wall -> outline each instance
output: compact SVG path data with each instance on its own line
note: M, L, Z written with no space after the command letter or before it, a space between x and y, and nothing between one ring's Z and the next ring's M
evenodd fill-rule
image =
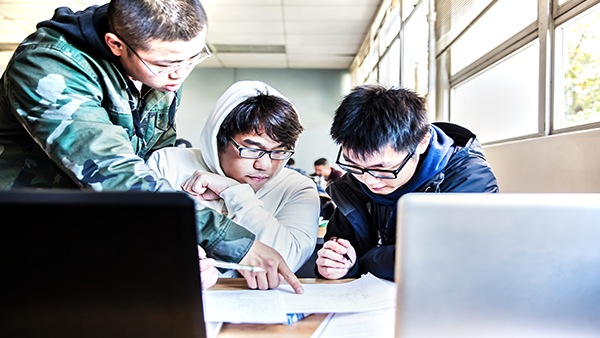
M600 129L557 135L484 147L488 160L497 176L501 192L600 192Z
M350 79L348 71L344 70L268 69L228 69L196 68L185 82L182 104L176 119L179 137L188 139L194 146L198 146L199 135L204 123L214 104L223 92L234 82L242 80L260 80L275 88L291 100L297 107L305 131L300 136L294 157L297 166L309 172L313 172L313 161L320 157L327 157L330 162L334 162L338 149L329 137L329 130L335 110L345 94L350 91Z

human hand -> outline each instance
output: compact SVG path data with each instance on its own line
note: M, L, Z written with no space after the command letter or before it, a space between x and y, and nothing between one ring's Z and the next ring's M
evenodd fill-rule
M200 264L200 268L202 289L207 289L213 286L217 282L219 273L217 269L213 265L214 259L210 258L206 258L206 254L204 250L201 246L198 246L198 256Z
M332 237L331 239L324 243L323 247L317 251L317 255L316 264L319 272L324 278L331 279L338 279L346 276L349 270L356 263L356 252L355 250L348 240Z
M221 192L230 187L240 183L228 177L222 176L218 174L199 171L195 171L181 186L182 189L192 195L204 200L219 200Z
M244 258L240 262L240 264L258 266L264 269L266 272L252 272L239 270L239 272L246 280L248 287L252 289L260 289L262 290L276 288L280 285L282 279L286 280L294 290L296 294L302 294L304 291L302 285L295 275L287 265L282 256L274 249L256 240Z

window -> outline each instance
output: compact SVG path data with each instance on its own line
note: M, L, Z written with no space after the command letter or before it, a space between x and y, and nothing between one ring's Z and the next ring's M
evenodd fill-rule
M537 0L501 0L496 3L484 14L455 41L452 46L451 68L453 75L462 69L516 34L527 26L535 22L537 18Z
M576 130L600 127L600 0L434 0L435 9L429 7L431 2L423 0L384 0L379 11L389 13L391 6L399 6L401 25L386 24L382 15L378 16L380 29L375 35L390 37L394 35L393 29L399 29L400 43L378 45L379 41L376 37L371 41L370 52L360 69L350 70L355 74L365 74L364 80L374 81L373 69L378 71L380 81L390 85L394 80L394 57L399 59L400 85L416 90L419 94L427 96L433 120L455 122L473 130L484 144L536 137ZM430 51L428 41L430 32L427 18L435 10L435 49ZM435 78L436 88L428 88L430 77ZM436 61L435 65L427 65L433 57ZM429 74L431 68L435 74Z
M398 86L400 83L400 42L397 38L388 49L381 59L379 63L379 83L389 86Z
M590 10L561 25L555 29L555 75L554 110L553 123L555 129L567 128L600 121L600 5L597 5Z
M409 21L404 26L404 31L403 35L404 41L403 45L404 54L402 59L401 74L401 82L403 86L414 90L421 95L426 95L428 91L428 32L427 11L428 7L422 3L419 6L415 7Z
M454 88L451 106L450 121L461 125L473 131L481 142L489 142L538 133L538 88L539 68L538 56L539 44L536 42L517 52Z

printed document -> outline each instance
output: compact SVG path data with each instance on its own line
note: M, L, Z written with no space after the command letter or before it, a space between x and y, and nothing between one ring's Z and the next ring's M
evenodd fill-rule
M271 290L205 290L203 294L205 321L240 323L287 323L287 313L350 313L370 311L394 308L396 304L396 287L394 283L377 278L371 274L367 274L358 279L346 283L334 284L321 283L317 284L304 284L304 293L299 295L294 293L292 288L286 284L282 284L279 288Z

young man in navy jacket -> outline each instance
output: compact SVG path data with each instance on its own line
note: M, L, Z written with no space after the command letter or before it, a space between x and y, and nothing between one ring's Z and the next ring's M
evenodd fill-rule
M401 88L388 88L378 85L363 85L355 88L344 99L336 111L330 131L331 138L341 146L335 163L348 173L328 186L327 190L337 207L328 223L324 246L318 253L316 264L317 276L329 279L356 277L369 272L380 278L394 280L394 263L396 244L396 209L398 200L402 195L412 192L471 192L475 193L498 192L496 177L487 162L481 145L472 132L460 126L449 123L429 123L425 99L409 90Z

